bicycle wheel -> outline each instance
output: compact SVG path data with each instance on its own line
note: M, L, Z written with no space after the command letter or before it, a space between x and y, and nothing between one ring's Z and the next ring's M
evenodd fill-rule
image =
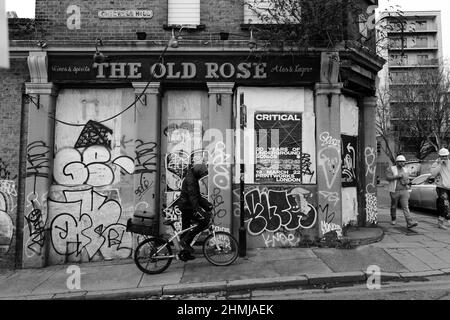
M231 264L237 259L238 255L238 242L229 232L218 231L210 234L205 240L203 247L203 253L206 259L212 264L218 266L226 266Z
M172 255L172 251L169 245L166 240L159 238L149 238L140 243L137 247L134 254L134 261L138 268L143 272L149 274L157 274L161 273L168 268L171 263L173 258L166 258L164 257ZM161 248L158 253L157 252L159 248Z

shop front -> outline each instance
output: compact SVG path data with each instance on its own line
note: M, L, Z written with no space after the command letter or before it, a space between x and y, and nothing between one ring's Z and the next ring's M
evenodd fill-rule
M183 178L191 165L202 162L208 165L209 175L200 181L202 193L214 206L218 228L234 233L238 239L240 229L245 228L247 248L268 247L295 247L307 239L314 240L331 231L342 232L342 227L357 220L361 210L358 195L357 170L364 171L370 158L370 150L361 155L361 106L356 99L342 94L342 85L335 80L324 83L325 61L328 56L322 53L304 55L280 54L253 55L246 52L219 53L207 52L168 54L121 52L110 54L104 62L95 64L91 54L47 53L31 53L29 59L31 82L26 84L27 94L31 97L27 117L28 133L25 224L23 248L23 266L120 259L130 257L140 236L126 232L126 220L131 217L150 218L158 224L160 234L165 232L164 219L176 220L181 228L181 214L177 204ZM245 210L241 210L242 198Z

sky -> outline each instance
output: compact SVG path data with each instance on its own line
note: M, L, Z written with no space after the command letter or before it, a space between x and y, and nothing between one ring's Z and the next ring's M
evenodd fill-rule
M399 9L403 11L430 10L441 10L442 18L442 23L443 53L445 58L450 60L450 1L446 0L379 0L379 11L383 10L392 6L399 6ZM20 18L34 18L35 0L4 0L6 3L6 11L16 11Z

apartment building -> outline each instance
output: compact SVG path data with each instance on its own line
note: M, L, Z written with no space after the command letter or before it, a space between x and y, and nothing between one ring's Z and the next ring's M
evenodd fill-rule
M417 78L421 71L431 70L440 68L443 56L442 42L441 11L405 11L400 13L396 12L384 12L379 19L382 31L378 35L378 50L381 56L388 61L379 73L380 83L380 94L384 95L389 91L390 127L397 135L400 145L391 148L406 155L408 159L414 160L417 147L417 141L403 134L398 124L401 113L399 107L403 101L400 97L406 85L410 86L416 81L418 86L421 80ZM378 162L377 175L383 178L385 167L390 163L389 159L383 151L381 147L384 142L378 137Z

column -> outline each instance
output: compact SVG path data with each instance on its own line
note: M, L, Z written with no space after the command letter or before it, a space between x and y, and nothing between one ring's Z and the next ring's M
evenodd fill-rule
M318 214L319 238L331 231L335 231L340 235L342 231L341 178L341 165L342 161L341 154L340 106L340 97L342 84L338 83L318 83L315 88L315 99L316 119L317 173L318 199ZM339 199L339 201L329 201L329 199Z
M136 120L135 163L134 183L135 185L135 216L151 217L155 218L155 223L158 223L160 203L159 202L160 183L159 179L160 143L160 82L154 82L149 83L140 82L134 82L133 85L135 92L136 98L140 97L136 105Z
M22 268L33 268L44 267L47 263L50 240L47 201L52 182L54 140L55 116L57 90L53 83L26 83L26 92L28 99L25 110L26 145L26 174L24 198L23 227Z
M376 114L377 98L373 96L371 97L365 97L363 100L363 108L362 112L363 120L363 125L361 134L364 138L363 147L363 154L362 158L364 162L361 166L363 170L362 174L360 174L361 184L363 188L362 192L364 195L363 200L364 202L363 213L360 220L360 225L364 225L373 226L377 224L377 193L376 170L377 149L376 136Z
M209 152L209 177L208 181L209 197L210 202L213 203L216 216L216 223L227 231L231 232L232 220L232 169L231 165L234 158L233 132L232 128L233 112L233 102L232 98L234 82L207 82L209 90L209 128L205 134L204 141L207 145L207 149Z

